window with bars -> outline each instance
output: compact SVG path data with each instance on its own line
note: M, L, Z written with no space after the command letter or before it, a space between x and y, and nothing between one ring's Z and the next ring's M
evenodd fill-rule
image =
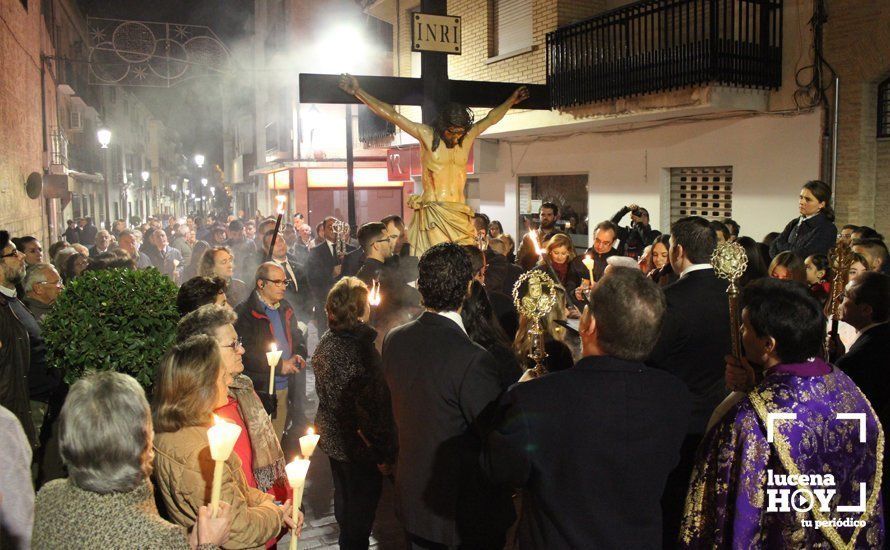
M679 167L670 169L670 218L671 224L682 217L691 216L699 216L709 219L721 219L732 216L732 193L733 185L732 166L719 166L715 167Z
M878 116L877 125L877 138L890 138L890 77L879 85L878 90L878 101L877 112Z

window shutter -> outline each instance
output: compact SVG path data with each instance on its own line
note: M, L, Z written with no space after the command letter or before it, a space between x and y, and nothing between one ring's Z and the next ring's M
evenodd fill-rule
M496 18L497 54L500 55L531 46L532 42L533 4L532 0L496 0Z
M709 219L720 219L732 216L732 194L733 182L731 165L717 167L693 167L671 168L670 205L671 203L670 219L672 223L683 217L690 216L699 216Z

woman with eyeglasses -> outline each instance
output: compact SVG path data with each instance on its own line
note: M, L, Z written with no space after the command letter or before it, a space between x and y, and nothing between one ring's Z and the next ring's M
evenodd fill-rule
M219 345L214 338L203 334L191 337L173 346L161 362L154 385L152 408L155 435L154 444L154 475L156 489L170 519L175 523L188 527L194 524L200 508L210 500L214 466L208 447L207 430L214 424L213 411L228 404L228 387L232 379L223 361ZM288 527L300 530L292 518L291 501L276 505L272 496L249 485L243 473L241 460L237 452L233 452L225 462L222 475L221 500L230 504L231 516L230 536L223 548L264 548Z

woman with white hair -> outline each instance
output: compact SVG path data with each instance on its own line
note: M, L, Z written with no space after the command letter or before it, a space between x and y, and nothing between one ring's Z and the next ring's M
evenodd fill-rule
M212 519L206 505L199 511L197 527L188 538L185 529L164 520L157 514L151 481L153 429L150 410L143 390L131 376L113 372L102 372L87 376L73 385L62 409L60 419L60 452L69 472L69 478L50 481L39 492L36 497L33 548L217 548L228 539L230 519L229 505L222 504L217 519Z

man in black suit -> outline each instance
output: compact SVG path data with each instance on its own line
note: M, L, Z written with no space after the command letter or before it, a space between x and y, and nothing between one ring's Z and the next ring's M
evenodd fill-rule
M847 352L835 362L859 387L871 403L883 426L890 426L890 371L886 367L890 351L890 277L872 270L859 275L847 285L839 316L841 320L851 325L857 330L858 336ZM887 487L887 477L885 473L882 489L885 503L890 497L890 487ZM888 456L885 448L884 464L888 464Z
M280 233L276 239L275 246L269 261L280 267L284 270L287 283L284 299L294 308L298 320L308 324L310 322L313 305L308 280L304 268L300 266L295 257L287 252L287 244ZM274 232L274 228L267 231L262 240L263 248L255 255L258 262L262 263L269 249Z
M328 293L335 283L344 275L342 265L343 258L337 255L335 249L336 235L333 230L333 226L337 219L333 217L327 217L323 224L325 240L310 251L306 266L306 270L314 301L316 327L320 336L327 328L327 318L324 310L324 306ZM347 244L345 252L349 253L356 248Z
M497 292L511 296L513 287L523 272L521 267L515 264L509 263L507 259L508 246L506 242L499 238L489 239L488 248L486 251L486 257L488 264L486 271L486 289L490 292Z
M661 334L647 362L648 366L668 371L685 382L691 394L692 412L681 451L680 463L670 476L662 499L665 547L673 547L676 542L696 449L704 434L707 423L713 411L728 393L724 382L725 364L724 357L731 352L731 346L726 282L717 278L709 262L717 243L716 234L704 218L695 216L678 219L672 226L669 257L673 269L681 278L664 288L667 306Z
M478 457L481 441L473 429L483 411L499 397L500 389L494 358L484 349L471 341L464 330L460 311L472 279L471 262L460 246L452 243L441 243L427 250L419 262L418 286L426 311L417 319L394 329L386 336L383 347L383 369L391 394L394 415L398 431L399 451L395 482L398 513L412 548L476 547L485 548L502 548L513 513L509 492L486 501L483 495Z
M680 380L665 372L649 368L642 363L657 340L666 304L660 289L637 270L620 268L611 270L593 290L592 304L582 317L580 330L584 357L573 367L513 386L501 399L496 427L488 436L482 462L493 481L525 488L517 535L519 548L658 548L662 535L659 496L670 471L677 464L690 410L687 388Z

